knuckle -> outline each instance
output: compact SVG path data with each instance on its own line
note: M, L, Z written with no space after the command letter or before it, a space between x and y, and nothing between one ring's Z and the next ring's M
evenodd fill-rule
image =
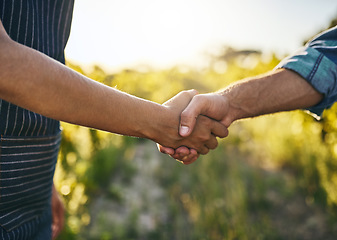
M199 102L199 103L204 101L204 95L202 94L198 94L200 95L196 95L193 99L194 101Z
M193 99L193 101L194 101L199 105L205 107L207 107L208 103L208 99L205 94L198 94L200 95L196 95Z
M227 137L228 135L228 131L226 128L222 130L218 136L218 137L223 138Z
M209 151L210 150L206 147L204 148L203 149L201 153L202 155L206 155Z
M199 93L195 90L193 89L189 90L184 90L179 93L183 95L186 97L192 97L196 95L197 94Z
M184 110L181 114L181 118L186 120L190 120L194 118L192 114L193 113L187 110Z
M187 90L188 93L193 96L199 93L198 92L198 91L194 89L189 89L191 90Z
M188 90L185 90L181 91L181 94L186 95L190 94L189 93L189 91Z
M211 145L210 149L214 149L217 148L218 145L218 141L216 139L215 142Z

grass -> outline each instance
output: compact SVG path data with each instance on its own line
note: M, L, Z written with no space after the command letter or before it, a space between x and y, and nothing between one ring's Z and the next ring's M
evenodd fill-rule
M178 163L164 155L158 153L153 143L147 142L141 142L131 147L136 149L134 159L129 163L135 171L128 182L115 181L122 173L115 172L115 177L110 179L106 184L114 185L119 184L119 199L109 198L109 188L104 189L90 201L88 208L91 216L97 215L76 239L84 239L175 239L193 240L200 239L218 240L229 239L276 239L335 239L337 231L329 223L329 215L325 209L306 198L295 174L286 170L266 170L252 164L250 160L251 156L243 154L230 144L230 140L221 144L218 149L205 156L201 157L194 165L186 166ZM119 159L124 162L128 159Z
M325 121L317 122L302 112L288 113L266 116L247 121L243 121L230 127L230 134L228 138L221 141L218 148L191 165L185 166L158 152L154 143L144 140L113 135L64 124L62 148L55 178L56 185L63 195L68 213L66 229L59 239L104 239L125 240L129 239L184 240L208 240L283 239L310 240L323 239L328 240L337 238L337 186L336 162L337 154L337 111L336 107L325 112ZM108 75L98 68L88 76L132 94L161 103L182 89L197 88L201 92L214 91L235 80L270 70L279 62L274 56L269 63L260 59L255 68L244 69L234 62L228 64L228 70L224 73L217 73L212 70L181 72L177 69L139 73L135 71L124 71L120 73Z

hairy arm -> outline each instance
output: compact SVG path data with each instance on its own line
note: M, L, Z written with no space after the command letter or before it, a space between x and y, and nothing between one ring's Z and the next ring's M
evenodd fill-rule
M323 95L317 91L304 79L300 75L290 70L281 69L259 76L239 81L218 92L205 94L195 95L181 115L179 135L186 137L190 135L194 128L198 116L203 115L219 121L227 128L236 120L283 111L287 111L314 106L322 100ZM197 159L197 154L192 150L185 147L180 147L170 154L173 158L182 160L185 164L189 164L193 162ZM168 148L159 146L160 151L168 151Z
M58 120L120 134L147 138L166 146L174 148L184 145L197 149L204 153L210 147L214 147L216 141L214 136L208 134L208 139L199 138L200 142L192 139L184 139L178 134L179 114L195 94L191 92L184 92L183 101L177 101L182 104L181 108L160 105L125 93L92 80L76 72L41 53L11 40L0 23L0 98L27 109ZM208 122L200 125L204 128L211 128L217 124ZM197 131L194 136L199 136Z
M195 121L195 116L201 115L205 115L222 122L228 128L232 122L241 119L255 117L261 115L310 107L319 103L322 99L323 95L317 91L304 79L299 75L291 70L279 69L268 73L264 75L244 80L237 82L218 92L209 94L201 94L194 97L186 109L182 112L180 134L183 136L188 136L193 128Z

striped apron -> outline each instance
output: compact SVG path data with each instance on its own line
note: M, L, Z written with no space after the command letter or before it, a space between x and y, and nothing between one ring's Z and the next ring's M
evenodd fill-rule
M46 240L51 239L51 199L53 178L61 137L60 126L59 122L30 111L0 99L0 223L0 240L13 239ZM44 53L64 64L64 50L69 36L74 0L0 0L0 19L9 36L15 41Z

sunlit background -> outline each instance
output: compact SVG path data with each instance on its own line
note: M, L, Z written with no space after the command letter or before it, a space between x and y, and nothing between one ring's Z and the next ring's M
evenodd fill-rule
M323 121L319 122L303 111L285 112L236 122L229 127L229 137L220 140L217 148L187 167L158 152L155 144L149 140L121 136L64 123L62 145L54 181L65 203L67 214L65 229L57 240L128 240L192 240L197 239L220 240L244 240L257 239L280 240L333 240L337 239L337 105L323 113ZM161 103L183 90L194 88L202 93L215 91L243 78L259 75L273 69L284 56L294 51L314 35L337 23L337 0L329 0L154 0L76 0L72 31L66 51L69 66L92 79L142 98ZM114 102L106 102L106 108Z
M86 65L94 63L112 69L118 69L146 63L154 67L166 67L178 64L186 64L194 66L202 66L205 55L224 45L240 48L261 50L265 53L274 52L283 55L291 52L303 44L303 39L307 39L329 24L330 20L337 14L337 0L273 0L172 0L168 1L160 0L77 0L75 4L75 9L71 34L66 51L67 58L74 62Z

